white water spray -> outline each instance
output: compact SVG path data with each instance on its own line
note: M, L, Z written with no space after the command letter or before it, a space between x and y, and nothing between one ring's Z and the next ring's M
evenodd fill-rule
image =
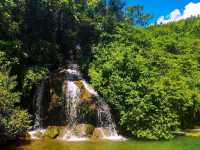
M73 81L67 81L67 87L65 92L64 90L65 94L65 102L66 102L65 106L66 118L67 120L66 121L70 124L68 125L73 126L77 124L78 117L77 108L77 107L80 102L80 94L81 96L80 90Z

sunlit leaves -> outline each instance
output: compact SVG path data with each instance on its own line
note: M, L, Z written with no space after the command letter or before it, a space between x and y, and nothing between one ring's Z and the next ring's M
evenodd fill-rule
M194 124L199 121L200 109L200 90L199 77L200 72L199 67L200 63L199 55L200 51L199 40L193 30L197 28L189 28L191 24L198 24L198 18L195 23L193 19L191 23L187 21L164 26L158 26L150 27L144 30L134 29L131 27L124 24L117 27L117 32L113 35L114 40L106 45L98 45L94 50L95 60L91 63L90 72L91 82L98 91L102 95L106 98L107 102L113 106L113 109L118 111L119 125L125 133L129 133L138 138L144 138L156 140L161 139L169 139L173 137L171 132ZM96 77L100 75L100 79Z

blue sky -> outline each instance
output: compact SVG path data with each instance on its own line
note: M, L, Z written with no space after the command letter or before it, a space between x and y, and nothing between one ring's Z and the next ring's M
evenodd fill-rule
M178 9L181 11L183 11L185 6L189 3L191 2L195 3L200 2L200 0L125 0L126 4L127 5L131 5L140 4L144 6L145 10L145 12L149 12L149 13L153 14L154 18L153 18L152 22L156 22L159 17L162 16L168 16L173 10Z

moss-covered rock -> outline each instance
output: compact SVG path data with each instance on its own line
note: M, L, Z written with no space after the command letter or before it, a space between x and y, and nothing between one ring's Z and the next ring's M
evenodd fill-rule
M103 139L104 135L104 133L102 129L103 128L95 128L92 135L91 139L94 140L96 140Z
M184 135L191 137L200 137L200 132L189 132L191 133L187 133Z
M85 136L90 137L92 134L94 130L95 129L93 125L89 124L80 124L76 126L74 130L75 134L81 137Z
M44 133L44 137L47 138L54 139L59 136L60 132L60 131L59 127L55 126L50 126L46 129L48 130Z
M110 134L111 134L109 129L107 128L95 128L91 137L92 140L99 140L104 138L105 137L110 136Z
M186 129L185 131L185 135L191 137L200 137L200 130L198 129L199 130L193 129Z
M82 100L88 103L89 101L89 103L92 102L92 96L89 92L85 87L82 81L80 80L75 81L73 82L77 85L75 86L78 86L81 91L81 98L80 96L81 100Z
M43 125L46 126L61 126L65 125L66 121L64 109L64 101L63 92L63 88L64 86L64 91L67 87L67 81L65 81L65 74L57 72L51 74L48 80L48 85L45 89L46 93L44 96L44 100L42 104L43 108L43 115L42 113L43 121Z

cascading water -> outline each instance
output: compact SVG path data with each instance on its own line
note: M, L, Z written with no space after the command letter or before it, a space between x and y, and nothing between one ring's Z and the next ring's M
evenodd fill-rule
M78 70L78 66L73 64L72 66L71 64L67 70L62 70L61 73L62 71L65 75L65 82L68 84L64 84L63 89L65 104L65 108L66 122L68 123L69 129L66 129L64 135L60 138L63 140L74 141L78 141L85 140L88 138L79 137L74 134L74 129L78 123L78 118L79 120L78 113L78 106L81 102L81 98L80 100L81 94L81 90L75 83L76 80L80 81L81 79L81 75L79 71Z
M41 114L42 112L42 102L45 86L45 80L42 80L41 85L37 88L35 96L34 95L35 105L36 110L35 113L35 118L34 127L35 129L39 129L43 127L43 123Z
M45 88L46 79L45 79L43 80L42 81L39 87L38 87L34 96L35 107L36 109L35 113L35 117L34 126L33 125L34 130L29 132L30 135L32 139L40 139L34 135L39 131L42 133L46 132L45 131L45 129L43 129L43 124L42 115L43 107L42 107L43 105L42 104L43 96Z
M96 99L97 111L97 126L100 127L105 127L110 129L112 135L117 135L116 128L115 124L112 119L112 115L111 115L109 106L105 102L97 93L84 79L83 82L83 83L85 87L90 93L90 94L95 96L97 100Z
M66 119L68 120L66 120L70 126L73 126L77 124L78 116L77 107L80 102L80 89L75 85L73 81L67 81L67 87L65 93L65 103L66 101L65 105Z
M106 103L99 98L99 101L97 103L98 107L97 108L97 123L98 127L101 127L108 128L110 133L110 136L114 136L117 135L115 123L113 122L112 117L110 111L110 109Z
M125 138L119 135L118 134L116 130L116 126L114 122L113 121L111 113L110 108L108 105L97 93L86 81L83 81L83 83L85 87L90 93L91 94L95 96L97 100L96 102L97 108L97 125L99 129L102 134L104 139L115 140L125 140ZM105 128L109 130L108 131L107 134L105 134L103 129L101 128Z
M58 111L65 116L65 120L67 127L63 134L58 138L65 140L74 140L79 141L89 139L86 137L79 137L74 133L74 129L75 129L79 122L79 108L80 105L85 102L83 96L83 90L89 98L89 103L92 103L92 105L95 105L96 119L96 124L99 130L103 135L102 139L119 140L123 140L124 138L118 135L116 129L115 123L113 122L112 117L109 106L105 102L97 93L82 77L80 73L79 68L76 64L71 64L73 65L69 65L67 69L61 69L56 76L49 77L49 81L52 86L62 86L60 96L56 96L60 94L59 90L54 87L50 88L49 93L51 100L46 100L48 107L46 115L41 115L44 110L42 110L45 106L42 107L43 103L45 100L44 96L45 84L45 79L41 84L41 85L37 90L35 98L36 102L35 123L34 128L41 128L46 120L52 121L51 117L48 117L48 115L54 116L53 106L57 108L57 101L61 102L61 106L58 110L64 109L64 111ZM106 134L104 133L104 129L106 129ZM43 116L46 118L50 118L45 120ZM49 123L45 123L47 127ZM61 97L60 99L57 97ZM58 121L57 117L56 118Z

